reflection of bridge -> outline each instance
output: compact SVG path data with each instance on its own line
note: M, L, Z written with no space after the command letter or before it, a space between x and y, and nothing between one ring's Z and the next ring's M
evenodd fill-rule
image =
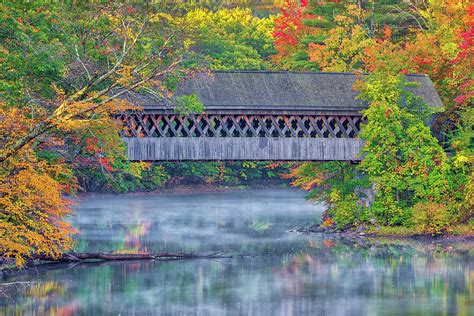
M241 71L215 72L210 75L202 74L184 82L178 87L177 95L196 94L205 107L205 114L199 115L179 116L169 105L144 95L134 96L132 102L144 107L143 112L126 114L119 117L124 123L126 127L122 135L128 146L128 157L132 160L160 161L167 160L281 160L326 161L330 160L357 161L362 142L358 137L362 117L360 113L367 105L357 99L357 92L352 87L358 76L350 73L304 73ZM432 106L440 106L441 102L429 78L423 75L410 75L407 80L418 82L419 86L413 91Z

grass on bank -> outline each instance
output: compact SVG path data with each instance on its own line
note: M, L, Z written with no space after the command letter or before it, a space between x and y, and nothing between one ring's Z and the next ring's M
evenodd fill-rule
M422 233L411 227L405 227L401 226L397 227L391 226L383 226L375 227L371 226L367 228L366 233L377 236L392 236L403 237L426 236L436 236L438 235L474 237L474 223L470 223L466 224L460 224L449 227L441 234L432 234Z

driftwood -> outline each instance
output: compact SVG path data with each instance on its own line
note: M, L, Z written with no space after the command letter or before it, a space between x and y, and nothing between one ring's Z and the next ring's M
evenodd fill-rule
M36 256L27 260L27 264L23 268L11 267L14 262L9 258L4 258L0 257L1 262L3 259L3 264L9 263L10 267L0 265L0 281L5 278L14 276L20 274L38 273L40 271L45 271L59 269L69 269L82 267L84 268L94 266L107 265L126 261L133 262L144 260L157 261L166 261L192 259L213 259L232 258L235 256L225 252L201 253L185 253L180 252L176 253L122 254L106 253L67 253L58 258L54 258L47 256Z
M136 260L169 260L192 259L197 259L201 258L205 259L224 258L229 258L233 256L222 252L217 252L205 254L197 253L185 253L180 252L176 253L150 253L128 254L100 253L65 253L60 258L56 258L45 256L39 256L32 258L41 261L66 262L100 261L113 261Z

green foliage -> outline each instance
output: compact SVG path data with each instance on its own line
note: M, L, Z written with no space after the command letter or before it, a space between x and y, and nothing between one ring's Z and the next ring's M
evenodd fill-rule
M411 216L411 208L418 203L424 203L429 201L440 202L444 199L448 188L447 175L448 167L445 153L424 122L426 110L420 110L421 101L405 90L406 85L402 76L392 76L385 73L376 73L369 76L362 85L361 95L363 99L369 102L369 108L362 113L367 117L368 122L363 128L360 136L365 142L363 151L364 157L360 165L361 170L367 173L370 179L376 186L376 200L372 210L382 224L398 225L409 225ZM419 117L416 113L423 113Z
M169 176L169 182L176 184L208 184L231 185L235 185L265 183L269 181L279 181L279 174L283 174L288 170L286 165L273 166L267 162L228 162L224 163L220 162L168 162L157 164L164 168L164 173Z
M341 192L334 188L329 191L329 195L332 206L328 213L334 221L336 225L336 228L341 229L352 226L358 223L360 223L361 219L362 207L358 203L359 200L355 193L353 193L342 195Z
M266 58L274 53L271 32L273 27L271 18L260 18L253 16L250 9L234 8L236 9L223 9L215 11L211 11L203 9L196 9L186 13L180 21L187 26L191 40L190 44L194 47L197 52L196 59L204 61L212 69L228 70L235 69L266 69L267 65Z
M450 141L451 149L455 153L450 157L449 162L451 167L449 181L450 195L452 198L450 205L451 212L454 214L454 220L457 222L465 222L474 217L474 127L474 108L471 107L464 110L460 113L461 118L456 131L451 134Z
M406 89L409 85L403 76L378 72L368 76L364 81L358 84L361 91L361 98L369 103L369 108L363 112L368 123L362 126L360 137L364 140L363 159L357 168L352 165L338 162L302 164L293 169L288 176L294 179L293 184L309 191L307 197L312 200L325 202L328 206L328 214L339 229L363 223L377 223L381 225L413 227L418 232L428 234L442 233L453 220L460 217L459 210L465 209L461 204L469 204L465 188L459 188L469 182L466 178L472 176L471 161L468 157L472 157L471 130L461 128L452 142L457 148L458 155L451 159L458 162L456 166L451 166L442 148L432 134L426 123L432 114L431 110L421 98L416 97Z
M236 184L263 183L274 180L278 180L280 176L287 171L287 164L281 164L274 166L268 162L230 162L224 164L225 169L224 170L225 175L224 179L228 182L233 182Z
M39 3L26 4L19 1L7 1L0 3L0 11L2 15L0 22L0 99L10 104L23 105L31 99L32 95L37 94L45 98L54 94L52 84L58 81L61 77L65 61L60 52L63 48L62 42L67 38L57 27L57 10L47 10Z
M435 235L443 233L450 226L451 222L451 215L448 211L446 206L441 203L427 202L424 202L414 205L412 219L415 229L418 233L425 234L430 234Z
M336 222L336 227L340 229L357 224L365 220L364 209L359 202L368 198L364 192L369 186L368 177L356 170L355 166L345 162L325 162L323 163L306 163L296 166L287 177L294 179L292 185L298 186L308 191L307 198L311 200L325 203L328 207L328 215Z
M165 168L160 165L152 165L148 168L142 170L139 177L135 177L137 180L134 187L130 190L141 190L150 191L159 188L163 187L170 178L170 175L167 174Z
M203 105L200 101L198 97L195 95L182 95L184 96L179 96L175 98L176 107L175 110L180 114L185 116L191 114L199 114L203 113L204 109Z
M159 164L164 167L165 172L171 176L176 182L180 182L184 180L189 183L203 184L204 183L210 183L219 177L220 173L219 169L221 164L218 162L201 163L199 162L183 162L179 163L171 162L167 162Z

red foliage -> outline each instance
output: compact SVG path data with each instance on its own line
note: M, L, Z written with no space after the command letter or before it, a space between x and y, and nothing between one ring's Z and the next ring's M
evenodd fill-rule
M85 146L85 150L89 153L93 154L98 153L104 151L99 147L99 143L97 138L93 137L90 137L85 139L86 144Z
M276 61L288 55L290 48L296 46L298 43L298 36L303 26L303 19L304 15L303 10L308 4L308 0L302 0L298 1L292 0L285 0L285 1L280 8L280 13L274 22L274 29L273 34L275 49L279 52L273 57Z
M470 5L466 10L468 20L467 23L468 29L464 32L460 34L463 39L463 41L460 45L461 50L458 54L456 59L452 62L457 63L460 59L465 58L469 55L472 57L474 45L474 5Z
M285 0L285 2L280 9L280 14L275 20L275 28L273 34L274 39L275 37L275 45L278 51L288 45L295 46L298 42L298 38L297 36L298 32L302 27L303 8L307 5L307 0L301 0L299 4L295 1L291 0Z
M474 96L474 80L472 79L470 74L474 65L474 5L470 5L466 10L466 27L465 31L460 34L462 41L459 46L460 50L458 54L452 63L460 69L467 71L465 82L459 87L461 94L453 100L459 105L463 104L473 96Z
M113 171L113 168L110 163L111 163L110 159L106 157L100 157L102 158L98 158L99 163L108 171L110 172Z

